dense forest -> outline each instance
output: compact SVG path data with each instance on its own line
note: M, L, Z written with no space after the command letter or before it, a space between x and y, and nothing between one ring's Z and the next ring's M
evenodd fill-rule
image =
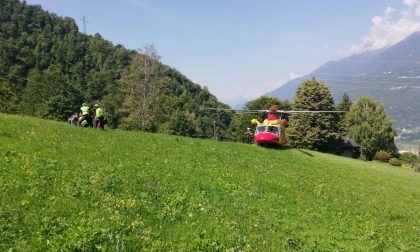
M17 0L1 0L0 5L0 112L27 115L49 119L64 120L79 109L82 103L86 102L90 105L99 102L105 110L110 126L114 128L136 129L153 132L163 132L182 135L210 137L215 134L226 135L232 118L232 113L215 113L204 109L208 107L228 108L228 106L219 102L207 89L193 83L178 71L159 62L159 57L153 46L145 46L139 51L129 50L120 45L114 45L97 34L91 36L81 33L73 19L46 12L39 6L32 6Z

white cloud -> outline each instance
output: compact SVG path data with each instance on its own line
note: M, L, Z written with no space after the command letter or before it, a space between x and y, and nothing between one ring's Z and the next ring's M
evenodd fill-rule
M420 31L420 0L403 0L403 4L405 5L405 9L399 12L399 16L394 19L392 14L397 10L389 6L387 7L382 16L374 16L371 21L372 23L369 34L365 36L359 44L352 45L350 49L350 53L362 53L360 52L375 50L394 45L416 31Z
M409 6L407 7L412 7L416 5L418 5L418 0L403 0L403 4Z
M414 9L414 12L415 16L419 17L420 15L420 0L403 0L403 4L409 7L410 8Z
M388 16L396 11L396 9L389 6L388 6L385 11L385 16Z

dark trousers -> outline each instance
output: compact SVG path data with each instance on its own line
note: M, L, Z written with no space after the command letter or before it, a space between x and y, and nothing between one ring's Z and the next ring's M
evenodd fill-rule
M96 127L97 129L97 123L100 122L100 128L103 129L104 129L104 117L103 116L95 118L93 125L95 129Z

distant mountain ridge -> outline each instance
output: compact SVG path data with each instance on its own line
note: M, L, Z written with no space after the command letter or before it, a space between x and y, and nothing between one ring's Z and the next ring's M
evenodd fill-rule
M347 93L354 101L360 96L368 95L384 103L387 111L393 118L395 127L400 129L405 128L415 128L420 126L420 32L415 32L400 42L390 47L374 51L370 51L354 55L335 61L328 62L309 74L299 78L290 81L277 89L265 95L292 100L295 94L296 89L303 80L313 77L324 81L332 90L336 102L339 102L343 93Z

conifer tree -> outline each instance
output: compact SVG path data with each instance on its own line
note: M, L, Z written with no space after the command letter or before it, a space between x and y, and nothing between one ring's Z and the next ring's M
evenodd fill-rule
M346 111L346 112L350 111L350 108L353 103L347 93L344 93L342 97L342 98L341 102L337 105L337 109L340 111Z
M346 115L350 110L352 103L348 94L344 93L342 97L342 98L341 102L337 105L337 109L340 111L344 111L345 113L339 114L339 131L342 137L348 135L348 124L346 120Z
M287 136L290 145L296 147L314 149L321 149L326 143L337 140L339 138L338 129L338 115L335 113L303 113L290 116L290 125ZM305 81L298 87L293 104L293 110L331 111L335 111L334 101L330 89L324 83L313 78Z

